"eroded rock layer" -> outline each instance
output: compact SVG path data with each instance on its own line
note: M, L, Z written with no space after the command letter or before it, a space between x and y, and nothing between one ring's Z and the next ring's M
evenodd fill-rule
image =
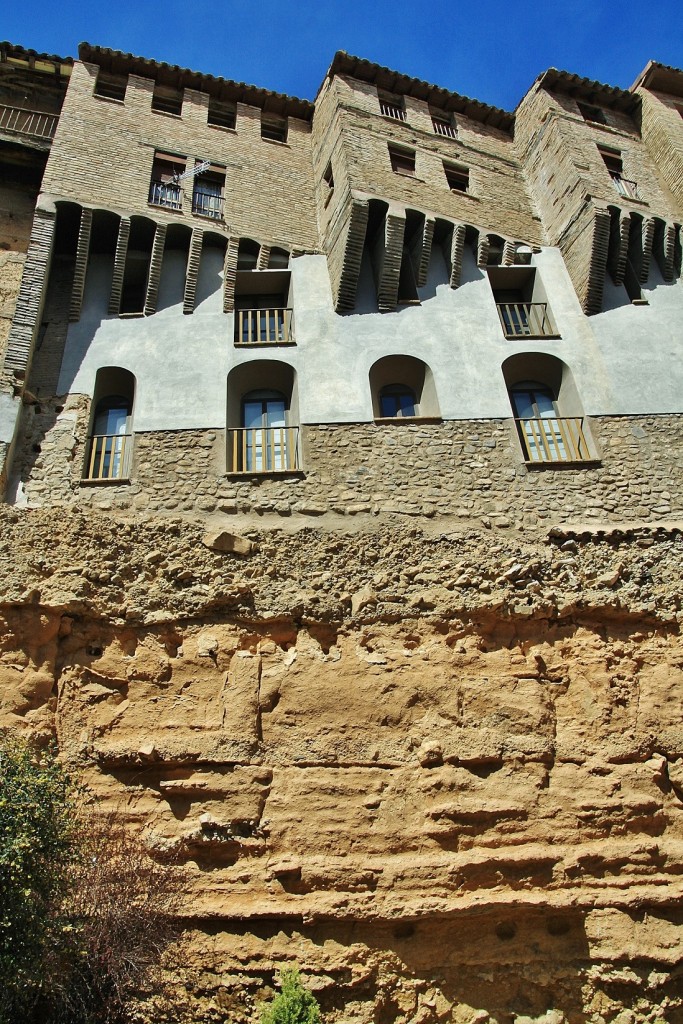
M173 979L191 992L193 1021L254 1020L279 965L298 962L330 1021L394 1022L635 1021L683 1021L680 934L683 863L683 732L680 562L683 542L678 524L614 527L607 533L580 527L531 536L519 530L412 528L377 520L354 528L325 520L316 528L261 529L243 521L237 538L181 519L119 519L59 508L27 512L1 508L0 591L3 595L0 665L0 724L58 740L63 756L81 771L103 810L113 810L142 835L153 856L181 864L187 952Z

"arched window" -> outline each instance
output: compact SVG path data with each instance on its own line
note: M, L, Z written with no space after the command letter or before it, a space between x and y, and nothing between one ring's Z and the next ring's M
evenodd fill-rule
M381 418L400 417L411 417L418 414L418 406L415 393L411 388L406 385L396 383L382 387L379 394L380 404L380 414Z
M279 360L250 360L233 367L228 376L227 387L227 414L226 459L228 473L260 473L295 472L300 470L298 407L296 373L293 367Z
M86 479L104 481L125 479L129 476L132 454L132 417L136 378L126 370L111 367L98 370L93 407L92 426L84 475Z

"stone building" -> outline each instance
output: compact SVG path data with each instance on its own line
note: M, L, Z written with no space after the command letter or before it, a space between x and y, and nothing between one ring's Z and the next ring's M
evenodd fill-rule
M18 548L0 545L0 577L7 623L0 675L0 724L58 736L64 753L86 767L93 788L157 849L185 859L198 1020L254 1020L262 984L287 960L299 960L332 1020L437 1022L681 1021L683 994L678 976L683 866L683 717L679 711L683 598L679 582L683 509L683 71L651 62L628 91L552 69L541 74L512 113L339 52L312 102L84 43L74 61L0 46L0 340L3 346L0 423L5 522Z

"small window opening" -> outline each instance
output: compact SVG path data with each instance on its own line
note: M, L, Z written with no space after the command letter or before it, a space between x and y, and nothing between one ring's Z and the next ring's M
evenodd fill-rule
M380 393L380 417L385 418L410 417L418 415L418 407L415 392L406 385L396 383L382 387Z
M210 96L207 122L209 126L217 127L234 130L236 127L236 109L235 104L220 101Z
M381 113L385 116L401 121L406 121L405 101L403 96L401 95L378 90L378 95Z
M323 179L331 192L334 188L334 180L332 166L330 161L327 165L323 173Z
M100 70L98 73L94 93L95 95L101 98L123 102L125 97L128 81L128 75L119 75L107 73Z
M183 94L183 90L160 85L155 83L151 105L151 109L155 112L179 116L182 114Z
M450 191L467 193L469 190L469 170L464 167L451 165L444 163L443 168Z
M389 145L389 153L392 170L396 173L411 176L415 175L416 161L415 151L404 149Z
M153 164L150 184L149 203L154 205L177 210L182 210L181 187L177 179L186 169L186 158L156 151Z
M225 169L212 165L208 170L195 176L193 187L192 210L194 214L218 220L222 219L222 214L225 180ZM195 166L200 166L198 161Z
M430 112L432 121L433 129L436 134L446 137L453 138L457 138L457 127L452 116L446 112L432 109Z
M599 107L577 101L577 106L581 115L585 121L606 125L606 117L604 111Z
M610 174L619 176L623 176L623 161L620 151L599 147L599 151L602 159Z
M262 113L261 120L261 137L267 140L282 143L286 143L288 134L288 122L286 117L282 117L270 114Z

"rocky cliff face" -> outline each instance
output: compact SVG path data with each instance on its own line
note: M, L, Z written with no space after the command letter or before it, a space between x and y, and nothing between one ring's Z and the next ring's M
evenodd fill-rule
M683 863L683 735L680 565L683 541L677 525L536 533L432 525L423 530L380 519L358 526L322 519L316 528L265 530L244 521L239 539L204 537L204 527L181 519L120 518L57 508L25 512L4 507L0 559L2 630L0 653L0 725L57 737L64 756L80 769L104 809L114 809L142 836L154 857L173 855L182 863L188 963L174 977L192 991L194 1021L251 1021L280 964L296 961L332 1022L590 1022L683 1021L680 934Z

